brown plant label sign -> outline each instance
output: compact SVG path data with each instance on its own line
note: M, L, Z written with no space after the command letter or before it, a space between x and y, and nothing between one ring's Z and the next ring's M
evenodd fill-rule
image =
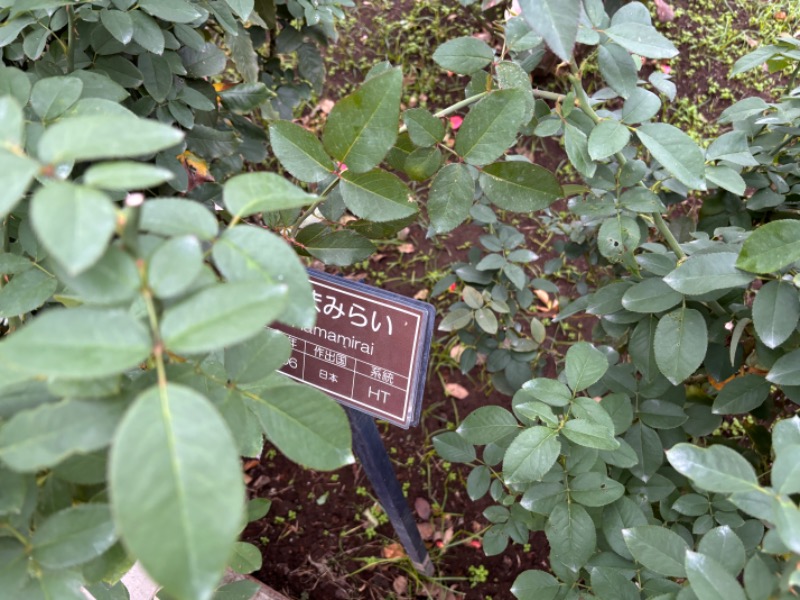
M292 345L292 355L279 371L294 379L307 383L329 394L340 403L405 428L416 425L419 419L433 327L434 310L431 305L360 283L314 271L309 271L317 312L317 323L312 327L300 329L278 324L271 326L287 335Z

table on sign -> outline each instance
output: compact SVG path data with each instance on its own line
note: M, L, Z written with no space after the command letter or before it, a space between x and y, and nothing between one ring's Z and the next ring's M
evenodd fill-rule
M356 404L368 403L371 410L380 411L383 406L387 415L396 414L398 407L404 414L408 398L409 386L408 378L400 374L372 364L362 359L292 336L288 336L293 348L292 355L282 368L281 372L299 381L303 381Z

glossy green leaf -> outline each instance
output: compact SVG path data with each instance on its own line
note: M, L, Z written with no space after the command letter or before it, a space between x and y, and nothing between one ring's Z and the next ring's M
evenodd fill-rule
M760 406L768 397L770 390L770 383L760 375L748 374L735 378L726 384L716 397L712 409L713 414L737 414L746 413Z
M332 232L323 226L321 227L308 226L301 229L296 239L310 255L321 260L328 265L347 266L369 257L376 249L373 243L367 238L352 230L343 230Z
M315 201L316 196L307 193L276 173L264 172L254 172L237 175L227 181L223 190L223 200L229 212L238 217L246 217L259 212L276 211L304 206Z
M220 92L219 96L224 107L239 114L244 114L253 110L269 99L270 95L270 91L263 82L254 82L252 83L243 83Z
M625 543L636 561L655 572L668 577L685 577L684 559L688 550L688 545L679 535L664 527L652 525L643 525L624 529L622 533Z
M594 472L589 472L577 475L570 484L570 495L573 500L585 506L594 507L605 506L614 502L624 495L626 489L620 483L600 473Z
M56 76L38 80L33 86L30 100L31 106L39 117L44 121L51 121L62 115L73 105L77 102L83 89L83 82L76 77L64 76Z
M661 372L673 385L677 385L693 374L702 363L705 357L708 343L707 327L704 318L697 310L681 307L661 317L655 332L654 345L655 358L658 367Z
M97 263L79 275L73 276L60 268L56 270L59 279L64 282L79 301L89 305L114 306L129 302L139 293L141 286L140 276L133 258L127 253L112 245Z
M350 426L342 408L321 391L283 379L259 392L255 398L248 396L248 405L256 415L268 439L277 446L286 457L301 465L318 470L331 470L352 463Z
M578 342L570 347L566 354L566 371L567 383L574 392L579 392L599 381L608 369L609 364L605 355L587 342Z
M771 480L772 486L781 494L794 494L800 492L800 444L792 444L781 448L780 452L776 453L776 457L772 467Z
M605 507L602 513L602 533L612 550L627 560L634 560L623 537L623 531L630 528L648 524L647 518L638 504L628 496L623 496L615 502Z
M176 23L189 23L201 17L202 13L197 10L194 5L186 0L138 0L138 6L146 12L155 17L165 21Z
M392 68L366 81L360 88L337 103L329 115L323 134L323 145L328 152L339 161L347 165L348 170L358 173L364 173L371 170L380 163L394 144L397 137L402 81L402 75L399 68Z
M616 569L599 567L594 567L590 569L591 579L590 579L592 590L598 598L614 598L618 600L639 600L640 596L639 588L628 578Z
M24 327L0 342L0 362L12 368L35 375L56 376L71 378L88 378L101 377L134 367L149 355L151 346L150 336L145 328L137 319L125 312L84 308L70 309L53 309L39 315Z
M751 464L736 451L721 445L714 445L707 448L701 448L685 443L679 443L667 451L667 458L670 463L678 472L691 479L695 487L710 491L723 493L744 492L751 491L758 486L756 474Z
M640 126L636 131L637 135L642 143L659 163L677 179L689 188L697 190L705 190L705 169L703 153L696 143L686 134L674 126L664 123L647 123Z
M254 0L225 0L226 4L231 8L231 10L243 20L247 20L254 9Z
M109 198L103 193L84 186L79 186L64 182L58 182L42 186L34 196L31 207L31 218L33 227L39 240L56 260L71 274L78 274L90 267L102 256L116 228L116 210Z
M70 399L53 404L45 404L31 410L19 412L0 428L0 459L16 471L33 473L56 465L75 454L85 454L106 447L110 442L116 427L125 409L119 402Z
M449 40L436 49L432 56L433 60L443 69L461 74L471 74L482 69L491 63L494 57L494 50L483 41L471 36L465 36Z
M547 45L558 57L567 62L571 60L573 51L578 32L578 27L581 10L581 0L521 0L519 4L522 10L522 15L530 27L540 36L544 39Z
M516 418L507 410L497 405L481 406L469 414L456 430L469 444L483 445L495 442L519 430L519 424Z
M175 177L171 171L154 165L130 161L118 161L98 164L92 166L84 173L83 182L88 186L109 190L124 191L154 187Z
M443 141L445 133L445 128L442 119L434 117L431 113L424 109L418 108L413 108L406 111L403 115L403 119L408 131L411 141L416 145L422 147L429 147L434 145Z
M454 149L468 164L482 166L493 162L499 158L507 148L513 144L516 139L519 128L523 123L526 97L524 92L514 89L494 91L472 106L458 131Z
M704 535L697 547L697 551L717 561L732 577L737 577L746 564L746 553L744 545L741 539L728 525L713 528Z
M38 153L41 160L51 163L70 161L82 161L109 158L124 158L151 154L175 146L184 138L180 131L149 119L134 119L115 116L82 116L62 120L47 129L38 141Z
M597 542L595 525L585 508L576 503L563 503L557 505L551 513L545 526L545 532L552 552L559 560L572 569L576 570L584 565L595 552Z
M592 160L601 160L620 152L628 143L630 139L630 132L627 127L617 120L611 119L607 119L600 122L592 131L588 139L588 153Z
M269 129L271 148L283 167L292 175L301 181L313 183L321 181L330 175L334 170L334 164L315 135L302 127L289 121L276 121L270 124Z
M630 22L616 23L604 30L605 34L614 41L629 51L640 56L653 59L666 59L674 57L679 53L674 44L657 31L654 27L640 23Z
M654 430L638 421L632 425L624 435L624 441L628 443L634 451L638 459L638 463L631 467L631 473L646 483L657 471L664 461L664 448L658 435Z
M472 469L467 479L466 486L466 490L470 500L475 501L483 497L489 489L491 482L491 473L488 467L480 464Z
M798 291L793 285L782 281L771 281L764 284L758 291L753 302L752 311L753 324L759 339L769 348L776 348L788 339L796 327L800 318L800 302L798 302Z
M691 295L700 295L713 291L746 286L753 280L753 276L736 268L737 254L732 252L718 252L720 253L698 254L692 255L664 278L665 282L671 287L682 294Z
M266 329L247 341L225 349L224 359L225 369L230 380L238 384L247 384L263 379L282 366L289 357L292 349L288 339L284 334L274 330Z
M68 508L51 515L39 524L32 538L33 550L33 558L42 566L49 569L62 569L85 563L99 556L116 542L117 536L109 507L105 504L86 504Z
M2 589L9 593L18 591L28 579L27 567L28 559L25 548L21 543L11 538L5 537L0 539L0 585L3 585Z
M639 417L644 424L654 429L673 429L678 427L688 420L688 416L684 411L682 407L669 401L657 399L648 399L641 403L638 413Z
M503 477L507 484L540 481L553 465L560 454L560 445L556 431L546 427L536 426L524 430L516 437L507 450L503 462Z
M649 120L657 115L661 107L661 102L660 98L651 92L637 87L626 100L623 106L622 115L623 122L630 124L640 123Z
M736 264L739 269L754 273L769 273L778 271L800 259L800 221L785 219L770 222L755 229L745 241Z
M174 81L173 74L169 62L165 56L159 56L155 54L144 53L139 56L137 66L142 76L145 89L155 101L163 103L167 98L172 90Z
M393 174L383 170L377 169L366 173L352 173L348 171L344 174L339 185L343 200L348 209L358 217L376 222L385 222L404 218L418 213L418 207L410 190L400 178Z
M744 592L734 576L715 560L709 556L698 552L687 551L685 561L686 576L699 600L747 600Z
M139 225L142 230L169 237L184 235L194 235L200 239L207 241L213 239L218 234L218 226L215 216L199 202L176 198L156 198L149 199L142 205Z
M637 222L630 217L618 215L604 220L599 228L597 242L600 253L611 261L621 261L625 255L631 255L640 243L641 235Z
M600 72L603 78L614 91L624 98L628 98L637 88L638 74L636 66L629 52L617 44L607 43L598 46L598 64Z
M791 499L783 498L778 499L772 498L773 512L772 520L775 524L775 528L784 546L796 554L800 551L800 510L797 506Z
M241 342L255 335L266 325L281 316L288 302L287 287L253 280L216 285L205 289L165 311L161 323L161 336L167 349L177 353L197 353L210 351Z
M100 20L107 31L118 41L125 46L132 41L134 32L134 24L129 13L125 11L109 9L100 10Z
M638 186L629 189L622 193L619 198L620 204L627 209L637 212L665 212L665 207L659 196L647 188Z
M477 455L474 446L468 442L456 432L449 431L433 437L433 444L437 452L444 460L457 463L468 463L474 461Z
M670 309L681 301L684 297L659 278L648 278L628 288L622 298L622 304L625 309L633 312L649 314L661 312Z
M564 145L569 159L572 164L580 173L586 177L593 177L597 168L597 163L593 161L588 151L588 138L584 131L573 125L568 122L564 124Z
M26 157L19 156L0 148L0 187L4 190L0 198L0 218L4 218L12 211L23 196L41 168L37 162Z
M775 384L791 386L800 385L800 349L796 349L782 356L775 362L767 375L767 380Z
M262 565L262 556L259 548L247 542L235 542L232 557L229 562L229 566L234 572L244 574L251 573L260 569Z
M587 419L579 418L569 420L561 431L566 438L578 445L589 448L594 448L602 450L616 450L619 446L619 442L615 439L613 430L599 423L593 422Z
M445 233L452 230L466 220L474 200L475 190L475 184L466 165L453 163L445 166L438 172L433 181L428 196L427 207L431 225L436 233Z
M23 111L19 103L14 97L9 95L0 97L0 145L7 148L14 147L21 147L23 143L25 130L25 121Z
M161 389L153 387L139 396L126 414L116 434L109 462L109 480L114 518L125 545L153 578L178 597L208 600L221 576L243 524L245 498L240 461L234 441L223 420L207 399L192 390L174 383Z
M500 209L518 212L532 212L544 209L563 196L563 191L555 176L545 168L530 163L519 161L511 161L494 163L485 167L480 175L480 183L484 192L491 202Z
M745 567L743 578L746 593L750 600L769 600L777 584L776 578L759 553L755 553L748 561Z
M186 291L201 272L203 265L203 253L200 243L195 236L182 236L169 239L156 248L148 261L147 272L148 283L151 289L157 297L164 298L174 297Z
M723 166L707 166L705 173L706 179L717 186L734 194L741 196L745 194L747 184L741 175L729 166L721 165Z
M511 593L519 600L554 600L562 587L557 579L547 572L539 570L526 570L518 575L511 587Z
M0 291L0 318L9 318L22 315L40 307L51 298L58 286L56 278L38 269L28 269L14 276Z
M525 393L535 399L552 406L567 406L572 398L572 394L567 386L557 380L544 378L537 378L523 384L522 389Z

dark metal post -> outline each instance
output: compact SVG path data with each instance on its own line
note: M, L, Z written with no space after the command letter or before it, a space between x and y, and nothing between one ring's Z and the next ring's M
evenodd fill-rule
M350 423L353 436L353 449L357 458L362 465L383 508L390 520L400 541L416 569L427 576L433 575L433 566L410 509L397 478L373 417L345 406Z

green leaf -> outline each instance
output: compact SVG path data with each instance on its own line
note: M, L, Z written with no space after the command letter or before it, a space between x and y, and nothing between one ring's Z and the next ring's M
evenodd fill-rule
M54 258L72 275L81 273L94 264L103 254L115 230L116 224L116 211L114 206L106 195L93 189L64 182L54 182L40 188L34 196L31 207L31 215L32 225L40 241Z
M800 480L799 476L800 462L800 444L792 444L782 448L776 455L771 474L771 482L773 487L781 494L794 494L800 492Z
M51 298L58 286L57 280L49 274L37 269L28 269L14 276L0 291L0 318L8 318L22 315L40 307Z
M343 230L332 232L325 227L306 226L301 230L296 239L310 255L322 261L327 265L346 266L365 259L375 251L375 247L370 240L352 230Z
M150 119L135 119L116 116L84 116L61 120L45 130L38 143L39 158L48 164L69 161L83 161L107 158L124 158L151 154L175 146L183 139L183 134L179 131Z
M684 566L684 559L689 548L686 542L679 535L664 527L652 525L642 525L621 530L623 538L634 559L647 568L666 577L686 577L686 572Z
M725 525L711 530L704 535L698 546L698 552L716 560L732 577L737 577L746 564L746 554L744 544L737 534L729 526Z
M215 263L223 275L230 281L244 281L255 280L273 283L279 282L287 287L291 302L279 317L281 321L293 326L306 327L313 325L316 314L312 291L305 268L289 245L280 237L266 230L250 226L239 226L227 230L215 244L212 253Z
M646 24L631 22L616 23L603 31L607 36L630 52L646 58L657 59L665 59L672 58L678 55L678 50L673 44L653 27Z
M601 473L593 472L578 474L570 484L570 497L575 501L585 506L594 507L605 506L614 502L624 495L625 489L623 485Z
M266 86L260 82L255 82L251 83L243 83L218 93L224 107L239 114L245 114L255 109L270 97L270 92Z
M638 464L631 468L631 473L646 483L656 472L664 461L664 449L657 433L652 429L638 421L632 425L624 435L624 441L628 443L634 451L638 459Z
M425 109L417 108L413 108L406 111L403 116L403 120L408 130L409 136L414 144L421 147L430 147L443 141L445 133L445 129L444 124L441 119L435 117Z
M538 378L529 381L523 384L522 389L525 393L535 399L543 402L551 406L563 407L568 405L572 398L572 394L565 384L553 379L542 378Z
M207 42L201 51L185 46L178 51L188 75L194 78L200 78L214 76L224 71L227 63L227 58L224 52L213 43Z
M324 393L308 386L297 384L280 376L279 382L259 392L255 398L247 396L248 405L256 415L268 439L277 446L286 457L301 465L318 470L331 470L352 463L350 426L342 408Z
M569 159L572 164L580 173L586 177L593 177L597 167L597 163L592 160L588 151L588 137L582 130L566 121L564 128L564 145Z
M17 100L11 96L2 96L0 99L0 145L8 148L21 147L23 143L25 130L25 121L23 111Z
M254 47L250 30L245 29L241 23L237 24L237 33L235 36L232 32L226 31L225 38L225 44L229 49L231 58L238 72L245 83L258 83L260 71L259 62L260 59ZM193 49L200 50L205 42L201 36L198 44L190 45ZM298 59L302 64L302 57L298 55ZM303 67L298 65L302 75Z
M217 237L218 225L215 216L199 202L176 198L156 198L147 200L142 206L139 226L142 230L168 237L184 235L194 235L205 242Z
M155 17L165 21L176 23L190 23L202 16L202 13L195 8L191 3L185 0L138 0L138 6L146 12Z
M480 175L480 184L489 200L500 209L518 212L531 212L541 210L549 206L564 195L563 191L555 176L547 169L530 163L518 161L494 163L485 167Z
M489 489L491 481L491 473L488 467L480 465L473 468L467 479L466 486L467 494L473 502L484 496Z
M567 383L574 392L579 392L599 381L608 369L609 364L605 355L587 342L579 342L570 347L566 354L566 371Z
M276 121L270 124L269 129L271 148L283 167L292 175L303 182L315 183L321 181L333 173L335 168L333 163L326 153L321 143L314 134L300 126L289 121Z
M666 210L659 196L647 188L638 186L629 189L622 193L619 199L621 205L627 209L637 212L662 212Z
M790 550L795 553L800 552L800 511L793 501L783 498L777 499L773 497L772 501L773 507L773 520L775 525L775 529L780 537L780 541Z
M756 333L761 341L769 348L775 348L779 346L789 338L800 320L800 302L798 302L798 291L793 285L782 281L769 281L759 289L753 302L752 315Z
M383 222L401 219L418 213L418 207L409 189L397 175L378 169L364 173L357 173L345 172L339 185L343 200L348 209L358 217L376 222Z
M631 286L624 294L622 298L622 304L625 309L632 312L648 314L657 313L670 309L681 301L684 297L659 278L648 278Z
M767 380L775 384L791 386L800 385L800 348L782 356L774 363L767 376Z
M687 551L685 559L686 574L694 592L699 600L747 600L744 592L734 576L729 573L724 567L711 557L704 554Z
M58 278L66 284L69 290L77 294L77 300L84 303L105 306L119 305L132 300L139 293L141 286L140 276L133 258L129 254L112 245L97 263L86 271L76 276L72 276L62 269L57 269Z
M260 569L262 565L262 557L261 552L255 545L245 542L236 542L234 545L234 551L229 563L230 568L235 572L244 574L251 573Z
M0 584L6 592L18 591L28 579L27 566L29 560L24 547L18 542L10 537L0 538Z
M732 252L720 252L705 254L695 254L691 256L665 277L664 281L672 288L682 294L691 295L699 295L714 291L746 286L753 280L753 276L736 268L737 254Z
M640 126L636 131L637 135L642 143L659 163L677 179L689 188L696 190L705 190L705 170L703 152L689 136L674 126L664 123L647 123Z
M714 445L708 448L701 448L685 443L679 443L667 451L667 458L671 465L681 474L691 479L695 487L706 490L720 493L749 492L758 487L758 481L752 465L736 451L721 445Z
M0 149L0 188L4 190L0 198L0 218L5 218L15 207L26 191L40 169L40 165L33 160Z
M223 571L237 539L244 519L245 494L241 474L241 464L234 441L223 420L207 399L190 389L170 383L164 388L153 387L141 394L127 412L117 431L109 460L109 484L115 521L126 547L139 560L150 575L170 593L185 598L209 599Z
M205 289L165 311L161 323L161 335L166 347L175 353L197 353L206 352L241 342L255 335L266 325L281 316L288 302L287 287L253 280L216 285Z
M182 236L169 239L157 247L148 261L147 272L148 283L155 296L162 298L171 298L179 295L188 289L201 272L203 265L203 253L200 243L195 236Z
M466 220L474 200L475 190L475 185L468 167L462 164L453 163L445 166L439 171L432 182L427 203L428 214L433 230L439 234L449 232Z
M629 124L640 123L646 121L656 116L661 107L661 101L659 97L652 93L641 88L636 88L630 95L623 105L622 116L622 121Z
M760 406L767 399L770 389L770 383L761 376L753 374L746 374L727 383L714 400L712 410L713 414L737 414L746 413Z
M329 153L355 173L364 173L371 170L380 163L394 144L397 137L402 81L402 74L399 68L392 68L366 81L361 87L338 102L329 115L323 134L323 145Z
M605 219L598 230L597 239L598 247L602 255L611 261L620 261L627 255L631 255L639 245L641 233L637 221L630 217L619 215Z
M639 600L641 596L638 587L627 577L620 572L612 568L592 567L590 570L592 591L596 594L598 598L614 598L618 600Z
M314 202L317 197L309 194L277 174L268 172L254 172L237 175L227 181L223 190L223 200L228 211L237 218L246 217L259 212L284 210L304 206Z
M581 0L520 0L522 15L530 27L540 36L544 39L548 47L560 58L564 61L570 61L578 32L578 28L581 11Z
M598 64L602 77L614 91L624 98L630 97L637 89L638 74L636 66L630 54L622 47L613 43L608 43L598 46Z
M678 427L688 420L688 416L684 411L682 407L669 401L657 399L648 399L641 403L638 413L640 420L646 425L655 429L673 429Z
M597 542L595 525L585 508L576 503L562 503L557 505L551 513L545 526L545 532L552 552L559 560L575 571L586 564L590 557L595 553Z
M450 40L439 46L433 54L432 59L442 68L455 73L468 75L480 70L490 64L494 57L494 51L483 41L471 36L465 36Z
M139 56L137 63L138 68L142 75L144 85L146 90L152 97L156 101L162 103L166 100L173 88L173 74L169 62L165 56L159 56L155 54L144 53Z
M125 312L84 308L70 309L53 309L39 315L24 327L0 342L0 362L9 367L29 374L73 378L93 378L111 375L136 366L149 355L151 346L150 336L145 328L137 319Z
M44 121L51 121L62 115L79 100L83 88L83 82L75 77L61 76L40 79L33 85L30 102L31 106L39 117Z
M119 402L70 399L53 404L45 404L31 410L19 412L0 428L0 459L17 472L34 472L57 465L74 454L84 454L107 447L125 408Z
M724 166L707 166L705 172L706 180L736 195L743 196L745 193L747 185L741 175L731 167L722 165Z
M508 89L493 92L482 99L471 108L458 131L454 149L468 164L482 166L493 162L502 155L505 150L515 142L519 128L523 123L526 100L526 94L520 90Z
M267 329L260 332L253 338L235 346L225 349L224 359L225 369L230 380L237 384L246 384L255 382L263 379L282 366L289 358L292 348L287 337L278 331Z
M538 570L526 570L517 576L511 588L512 594L519 600L554 600L561 588L561 586L557 579L547 572Z
M244 579L227 584L217 589L212 600L252 600L258 592L262 590L262 585L256 581L252 581L248 579Z
M773 595L773 591L777 584L776 578L772 571L761 557L759 553L756 553L751 556L746 565L743 576L746 594L750 600L769 600Z
M254 9L254 0L225 0L226 4L231 8L231 10L243 20L247 20Z
M505 454L503 461L503 478L507 484L540 481L553 466L560 453L561 446L556 431L547 427L535 426L522 431L512 442Z
M699 367L705 358L708 342L707 326L703 317L697 310L681 307L661 317L655 332L654 345L655 357L657 365L662 374L674 385L678 385L693 374Z
M33 558L42 566L49 569L62 569L85 563L101 555L116 542L117 536L109 507L105 504L86 504L65 509L50 516L39 524L32 538L33 550Z
M87 186L116 191L124 191L154 187L175 177L171 171L151 164L129 161L118 161L93 165L84 173L83 181Z
M580 446L605 450L614 450L618 448L620 444L614 437L614 431L602 425L582 418L568 420L561 432L566 438Z
M754 273L769 273L778 271L800 259L800 221L785 219L770 222L757 228L745 241L740 252L736 265L740 269Z
M476 454L474 446L468 442L456 432L449 431L433 437L433 444L438 454L446 461L457 463L470 463L476 459Z
M623 496L613 503L605 507L602 513L602 524L601 528L605 539L612 550L627 560L634 560L624 540L623 531L628 528L647 525L647 518L638 504L628 496Z
M601 160L620 152L628 143L630 139L630 132L627 127L617 120L611 119L607 119L600 122L592 131L588 139L588 153L592 160Z
M100 20L107 31L118 41L123 45L127 45L132 41L134 32L134 24L129 13L122 10L104 9L100 11Z
M484 307L475 311L475 321L482 330L490 335L495 335L498 330L498 321L493 311L488 308Z
M519 424L514 416L507 410L499 406L492 405L480 407L469 414L456 430L469 444L483 445L495 442L519 430Z

